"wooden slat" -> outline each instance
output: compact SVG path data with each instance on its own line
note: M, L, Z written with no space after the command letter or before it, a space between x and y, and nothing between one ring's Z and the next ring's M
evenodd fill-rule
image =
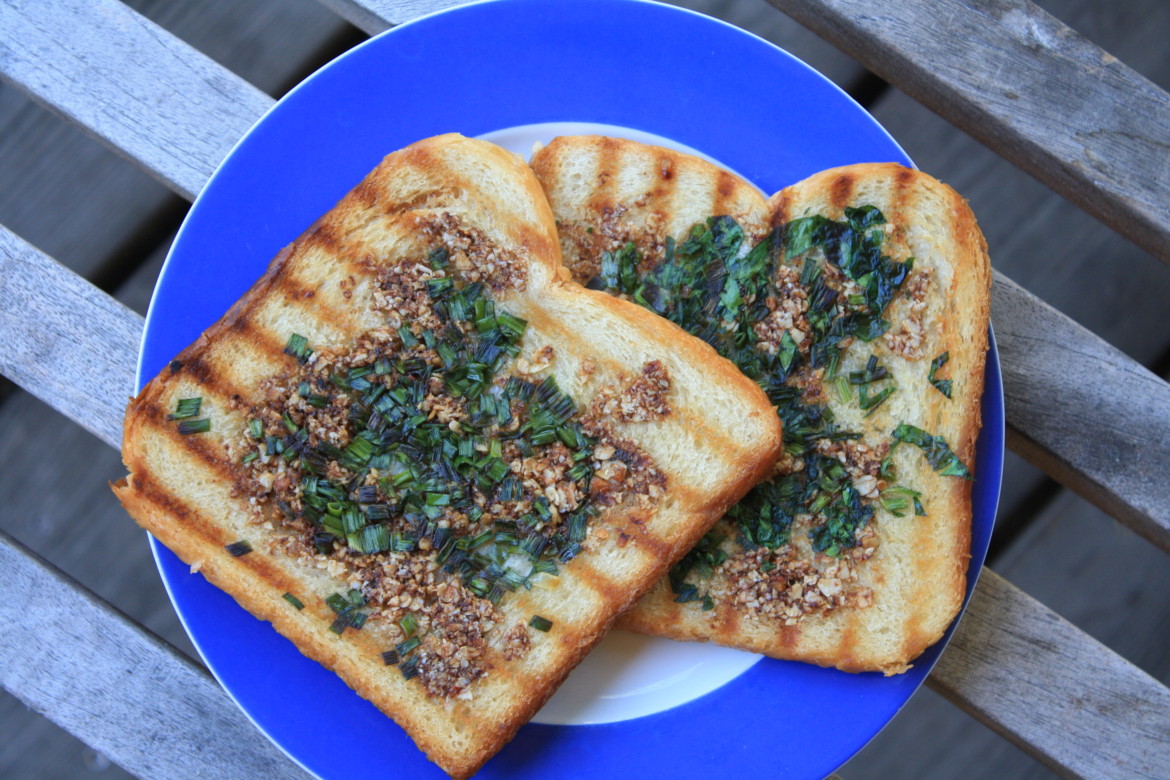
M125 404L134 391L134 376L143 318L0 226L0 323L0 372L115 448L120 448L122 420Z
M857 59L861 63L1165 262L1170 260L1170 95L1026 0L902 0L878 4L868 0L768 0L773 4Z
M0 531L0 592L20 596L0 599L0 685L132 773L143 778L302 778L306 774L265 738L204 671Z
M375 35L393 26L439 10L463 4L463 0L320 0L322 4L333 9L344 18L370 35Z
M986 568L963 620L928 681L931 686L1054 770L1074 776L1089 778L1170 778L1170 690Z
M116 0L25 2L0 0L0 75L43 104L79 124L189 199L194 197L229 150L274 100Z
M1166 470L1170 460L1170 386L1159 377L996 272L993 285L992 313L1002 364L1010 446L1066 486L1088 499L1158 546L1170 553L1170 484Z

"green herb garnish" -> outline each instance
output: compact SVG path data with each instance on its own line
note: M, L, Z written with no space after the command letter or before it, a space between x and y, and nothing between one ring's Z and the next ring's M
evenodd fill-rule
M235 557L240 557L249 553L252 552L253 547L246 541L241 540L224 546L228 553Z
M184 420L179 423L178 432L181 435L187 435L210 432L211 428L211 422L210 417L196 420Z
M939 369L949 361L949 351L941 354L932 360L929 371L928 378L929 382L941 393L949 399L952 397L952 380L948 379L936 379L936 375Z
M294 594L287 592L283 594L283 598L287 601L298 611L304 609L304 605Z
M177 403L175 412L168 415L168 420L181 420L195 417L199 412L203 398L199 397L180 399Z
M921 429L909 424L900 424L892 433L893 438L898 442L910 443L922 449L925 456L933 469L944 476L955 476L967 479L972 478L968 469L948 446L944 438L940 436L933 436Z
M553 626L553 622L539 615L534 615L529 622L529 626L541 632L548 632Z
M293 333L290 337L284 350L285 353L295 358L301 363L305 363L313 352L308 346L307 339L299 334Z

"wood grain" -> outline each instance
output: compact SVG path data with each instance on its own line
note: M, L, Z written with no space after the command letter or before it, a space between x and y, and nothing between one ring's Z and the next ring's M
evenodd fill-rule
M87 0L83 2L13 2L0 2L0 74L49 108L87 129L114 149L136 161L165 184L189 199L199 192L217 165L246 131L274 102L271 98L116 0Z
M1113 347L1001 275L995 273L991 309L1002 362L1010 447L1165 551L1170 551L1170 480L1166 480L1166 464L1170 463L1170 385Z
M0 531L0 592L21 596L0 600L0 685L131 772L143 778L302 778L305 774L261 734L207 673Z
M878 4L869 0L768 0L777 7L858 59L861 63L1162 260L1170 264L1170 95L1027 0L908 0Z
M134 391L134 374L143 325L143 318L0 226L0 311L0 372L115 448L120 447L124 406Z
M1089 778L1170 778L1170 690L991 571L985 569L962 622L927 683L1052 769L1064 774Z

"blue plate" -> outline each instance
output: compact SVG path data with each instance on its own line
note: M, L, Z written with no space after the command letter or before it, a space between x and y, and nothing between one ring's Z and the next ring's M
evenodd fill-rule
M226 311L264 270L272 257L354 185L387 153L424 137L451 131L474 137L513 127L552 122L599 122L662 136L710 155L770 193L823 168L862 161L911 162L884 130L843 92L807 66L766 42L729 25L672 7L628 0L577 3L504 0L455 8L396 28L343 55L288 94L249 133L223 163L193 207L171 251L148 314L139 368L139 387ZM683 778L725 775L818 778L830 773L871 739L917 689L941 652L944 639L902 676L854 675L766 658L717 690L675 708L631 720L588 726L529 725L482 770L481 777L592 777L605 775ZM285 640L152 541L162 576L188 631L219 681L263 731L295 760L321 777L443 777L396 725ZM1002 468L1004 417L998 359L993 345L989 357L975 472L973 533L968 596L984 559L994 521Z

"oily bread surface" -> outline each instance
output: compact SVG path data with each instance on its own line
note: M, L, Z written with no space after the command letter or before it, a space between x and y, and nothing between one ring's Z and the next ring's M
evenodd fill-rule
M580 288L561 269L555 226L539 185L523 161L498 147L452 134L425 140L392 154L289 247L285 248L246 295L142 390L128 406L122 455L130 474L113 488L132 516L187 563L294 642L300 651L335 670L349 685L397 721L429 757L455 778L471 775L534 714L617 615L645 591L774 462L780 443L779 426L763 393L705 345L638 307ZM283 350L291 333L301 334L316 349L343 347L382 322L370 306L379 272L426 256L430 248L419 227L441 216L455 218L501 256L521 258L525 283L498 292L496 306L528 321L520 358L531 359L545 346L556 354L546 370L582 406L604 386L636 376L647 361L659 361L671 377L670 415L649 423L612 422L614 433L639 445L666 476L665 495L653 511L616 507L593 519L583 553L529 591L521 589L501 603L502 631L540 614L554 623L548 635L533 634L529 653L509 661L489 634L489 673L472 685L470 701L435 698L382 662L381 654L395 643L387 628L373 623L337 636L328 629L334 615L323 599L350 586L346 575L278 554L274 527L250 521L248 498L241 494L239 456L232 443L246 430L247 416L238 407L261 401L263 382L296 364ZM167 417L180 398L202 397L201 416L212 419L211 432L181 437ZM254 551L235 558L224 547L242 538ZM282 596L295 593L305 606L297 611ZM499 268L481 268L488 279Z
M876 205L887 219L886 251L896 261L913 257L915 273L930 273L920 359L906 360L876 340L874 349L899 390L867 418L854 402L841 404L828 392L828 404L846 429L864 431L866 441L879 441L905 422L944 437L964 464L972 465L978 432L989 306L989 268L985 242L966 203L952 189L923 173L894 164L863 164L823 171L765 200L748 184L707 163L673 151L612 138L568 137L556 139L537 153L531 162L550 200L560 228L564 257L575 259L579 281L595 269L600 251L614 251L630 240L651 257L669 234L680 243L691 225L724 213L735 216L749 236L758 237L791 219L818 214L840 221L847 206ZM902 672L926 648L939 639L961 606L969 555L971 510L969 481L935 473L917 448L901 443L892 455L900 482L921 492L928 517L895 517L878 505L872 526L877 534L872 557L857 568L860 587L872 589L872 604L861 608L841 607L788 622L716 596L713 609L704 611L697 602L679 603L665 580L618 621L621 628L683 640L702 640L850 671ZM944 351L951 357L939 376L953 380L952 399L947 399L927 381L928 365ZM678 191L664 172L688 169L707 181ZM899 293L885 313L895 331L908 316L909 302ZM868 351L848 349L841 367L843 373L863 368ZM729 538L721 547L733 555L744 552L731 525L719 524ZM811 558L808 541L794 533L791 543Z

